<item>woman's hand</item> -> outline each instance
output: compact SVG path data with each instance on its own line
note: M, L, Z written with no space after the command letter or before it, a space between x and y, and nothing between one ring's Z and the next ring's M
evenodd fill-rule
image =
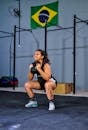
M41 69L41 64L39 63L36 64L36 69L39 70Z

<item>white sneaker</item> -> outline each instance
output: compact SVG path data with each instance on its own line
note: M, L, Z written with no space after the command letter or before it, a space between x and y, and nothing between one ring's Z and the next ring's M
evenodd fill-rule
M55 110L55 106L53 102L49 102L49 109L47 110L51 110L49 111L54 110Z
M28 108L29 107L38 107L38 105L37 101L30 101L24 106Z

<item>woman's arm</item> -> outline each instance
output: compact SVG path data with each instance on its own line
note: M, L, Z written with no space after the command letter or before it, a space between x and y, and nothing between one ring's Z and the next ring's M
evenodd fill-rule
M34 75L31 71L32 66L33 68L33 64L30 64L29 69L28 76L28 80L32 80L34 76Z
M34 76L29 70L28 77L27 75L28 79L28 80L32 80Z
M38 64L36 67L37 71L39 72L43 79L48 80L51 78L51 68L49 64L47 63L46 63L43 68L43 70L42 70L40 65Z

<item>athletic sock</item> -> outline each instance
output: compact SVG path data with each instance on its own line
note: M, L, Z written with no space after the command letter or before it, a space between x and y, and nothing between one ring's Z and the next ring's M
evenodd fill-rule
M36 97L32 97L31 99L30 97L30 101L36 101Z
M54 99L50 99L52 100L49 100L49 102L53 102L54 104L55 100Z

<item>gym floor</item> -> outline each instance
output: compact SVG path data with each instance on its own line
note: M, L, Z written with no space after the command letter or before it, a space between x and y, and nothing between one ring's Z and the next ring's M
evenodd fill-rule
M0 88L0 130L84 130L88 130L88 96L86 91L86 95L81 95L82 93L75 94L76 95L72 96L74 94L59 95L55 95L55 98L56 110L52 111L48 111L48 102L45 94L37 93L36 94L39 106L38 108L25 108L24 106L28 101L29 100L28 97L24 91L24 88L16 88L14 91L12 88L8 88L4 90L4 88Z

